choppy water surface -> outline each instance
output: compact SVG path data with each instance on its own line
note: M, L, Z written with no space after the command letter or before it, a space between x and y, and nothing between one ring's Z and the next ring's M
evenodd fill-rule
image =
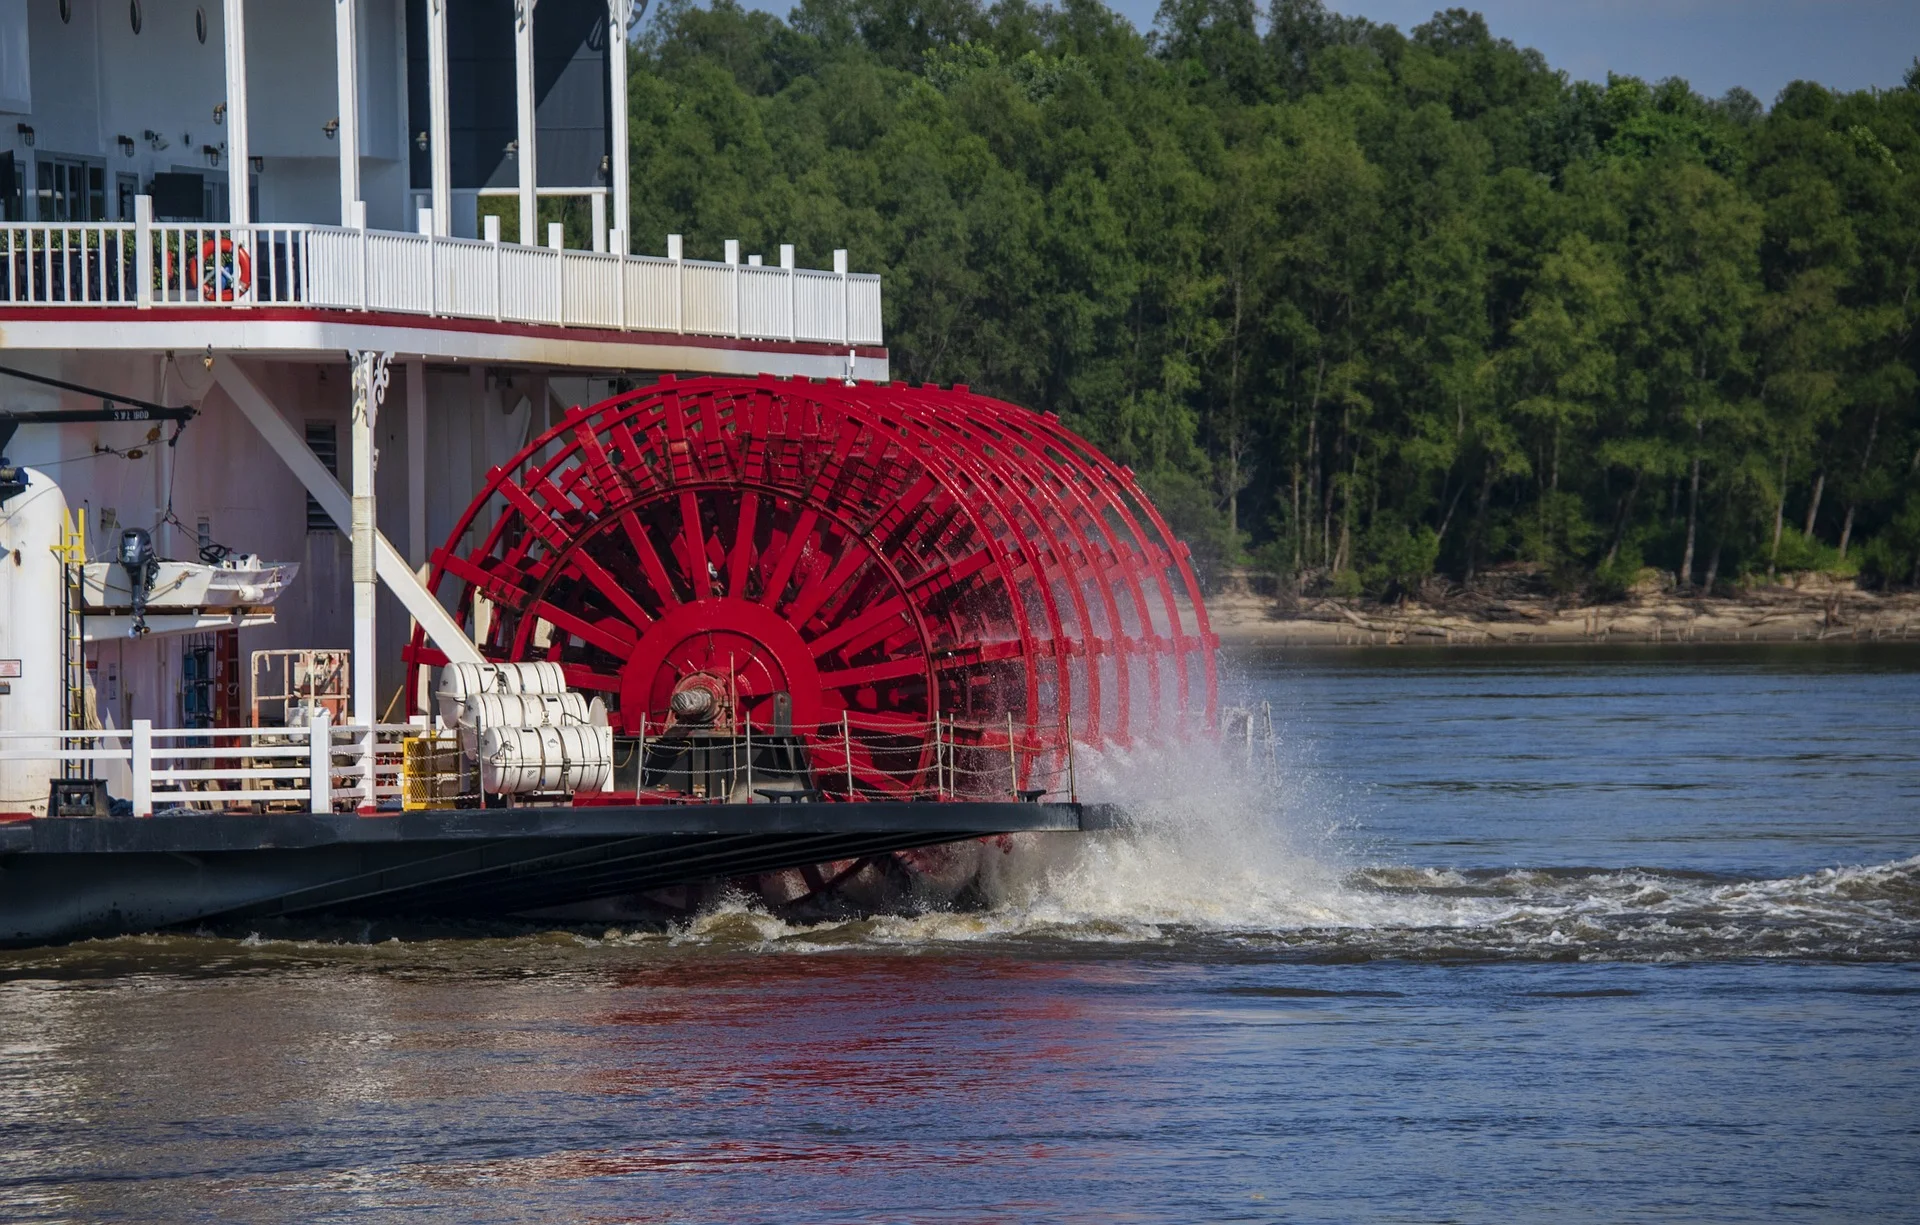
M1920 1220L1920 651L1308 653L1246 662L1239 695L1273 703L1280 738L1271 777L1236 783L1189 753L1084 764L1083 778L1144 815L1136 835L1024 845L999 860L993 910L794 927L734 905L678 931L398 930L339 923L234 938L151 936L0 955L0 1220L842 1221L847 1220Z

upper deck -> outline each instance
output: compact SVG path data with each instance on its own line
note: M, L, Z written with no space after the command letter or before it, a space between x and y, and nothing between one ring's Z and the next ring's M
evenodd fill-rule
M880 278L848 272L843 251L831 271L797 268L787 246L777 267L739 258L736 243L722 262L684 259L676 236L665 258L562 249L556 225L549 246L313 224L249 225L155 223L143 197L132 223L11 223L0 226L0 348L75 351L233 351L288 358L370 348L436 359L566 367L886 379L888 354L882 346Z

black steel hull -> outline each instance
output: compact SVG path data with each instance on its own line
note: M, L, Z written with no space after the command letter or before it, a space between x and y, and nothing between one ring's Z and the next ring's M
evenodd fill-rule
M238 815L202 814L137 818L43 819L0 826L0 945L32 945L213 922L320 913L457 918L501 918L667 888L994 834L1075 831L1104 827L1111 818L1103 807L1068 804L879 802L661 806L435 811L372 817L312 814Z

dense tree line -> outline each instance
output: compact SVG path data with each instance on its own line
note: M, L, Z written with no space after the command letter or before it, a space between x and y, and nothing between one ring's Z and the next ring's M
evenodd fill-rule
M1436 573L1466 580L1498 563L1525 562L1563 590L1620 591L1649 565L1696 589L1788 570L1841 570L1882 586L1920 583L1920 351L1920 67L1904 89L1843 94L1796 82L1768 108L1743 90L1707 101L1681 81L1574 83L1464 10L1447 10L1409 33L1326 12L1317 0L1167 0L1146 36L1094 0L1037 8L1021 0L803 0L786 21L718 0L703 8L668 0L643 32L631 86L635 234L686 233L690 254L713 255L728 236L757 251L794 241L807 261L850 246L856 269L882 272L895 377L970 385L1062 417L1135 468L1210 566L1251 560L1308 588L1393 595Z

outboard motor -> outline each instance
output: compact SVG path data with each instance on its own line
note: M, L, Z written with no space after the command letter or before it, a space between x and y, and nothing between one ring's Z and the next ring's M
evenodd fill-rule
M149 632L145 622L145 614L148 598L158 567L151 536L146 530L135 528L122 531L119 548L118 561L127 574L132 597L133 625L130 636L143 636Z

